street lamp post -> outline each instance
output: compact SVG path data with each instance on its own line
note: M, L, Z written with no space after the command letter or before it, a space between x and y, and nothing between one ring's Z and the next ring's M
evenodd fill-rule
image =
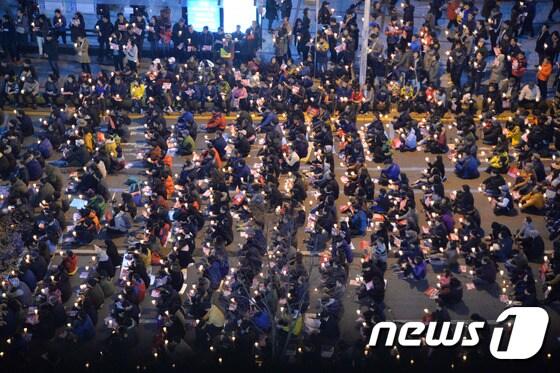
M360 62L359 81L360 85L362 86L366 83L367 63L368 48L369 30L369 24L370 14L371 0L365 0L364 4L363 27L362 26Z

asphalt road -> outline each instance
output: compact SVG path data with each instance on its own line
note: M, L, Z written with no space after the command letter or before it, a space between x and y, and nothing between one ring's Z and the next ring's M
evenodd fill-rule
M435 309L435 302L423 293L430 286L436 286L436 274L429 265L429 272L426 281L412 283L398 278L391 270L387 270L386 315L389 320L419 320L426 309ZM449 310L454 320L466 320L473 313L477 313L489 320L494 320L504 308L505 304L498 299L499 290L492 291L480 290L468 290L465 285L470 282L469 272L458 275L463 284L464 290L463 302ZM461 180L454 176L452 162L444 156L448 179L445 185L446 193L459 189L465 183L470 185L475 197L475 206L479 209L484 230L488 230L492 222L496 220L506 224L513 230L521 225L524 214L513 217L495 217L485 196L478 192L478 186L484 175L478 180ZM344 296L344 313L341 323L342 339L350 343L358 338L355 287L349 283ZM156 312L149 295L142 305L142 322L139 328L140 344L131 354L130 359L135 359L136 354L141 354L149 348L155 330ZM408 153L395 152L393 157L412 182L418 178L425 167L425 156L435 157L422 152ZM109 331L102 322L114 301L108 299L99 314L98 334L93 342L76 347L76 356L84 355L94 359ZM124 144L125 159L129 162L136 159L137 154L146 150L142 120L134 118L131 128L131 141ZM126 168L117 174L107 176L107 182L111 191L118 194L127 189L123 182L130 176L136 176L143 181L142 168ZM316 301L320 295L318 267L319 262L316 257L306 256L305 262L311 273L310 291L312 300L311 313L316 307ZM548 349L558 348L556 337L560 335L560 319L557 311L550 310L551 320ZM87 272L87 267L92 265L93 246L83 246L73 251L79 255L80 273ZM355 259L350 268L350 280L360 273L360 241L364 238L356 238L353 243L356 248ZM236 262L235 252L241 239L236 231L235 241L229 248L232 263ZM190 267L188 278L189 284L196 283L199 275L195 267ZM547 237L543 218L535 216L533 218L538 229ZM378 166L368 160L367 165L372 177L379 177ZM182 167L185 157L174 156L173 169L178 171ZM248 159L248 164L254 164L259 145L255 144ZM345 171L341 166L340 161L336 161L336 175L338 182ZM303 250L305 233L299 231L298 250ZM204 134L198 134L197 149L204 149ZM82 280L76 275L71 281L77 291ZM126 250L126 244L123 239L116 241L120 251ZM313 193L308 193L309 198L305 205L314 205ZM132 231L142 230L142 222L136 222ZM341 193L338 204L346 204L347 198ZM418 209L422 209L419 202L422 192L416 193ZM71 225L73 209L65 216ZM273 223L275 218L273 214L269 214L269 228ZM425 220L422 211L418 210L421 225ZM207 117L198 117L198 124L204 124ZM367 123L367 118L360 118L359 127ZM451 141L455 134L452 128L447 138ZM479 150L489 152L489 148L479 144ZM546 250L551 251L551 243L546 239ZM168 117L168 125L174 124L174 117ZM33 119L38 120L41 113L33 113ZM499 281L507 282L507 278L500 277ZM396 259L390 259L389 266L394 263ZM547 167L551 160L545 160ZM157 272L157 268L153 267L153 273ZM486 168L483 162L480 168ZM198 249L196 255L202 255Z

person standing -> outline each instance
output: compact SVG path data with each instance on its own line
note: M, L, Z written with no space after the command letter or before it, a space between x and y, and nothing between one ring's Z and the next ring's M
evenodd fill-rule
M105 56L110 53L110 45L109 39L113 31L113 26L110 22L108 15L103 14L101 19L97 23L95 28L98 35L99 48L99 52L98 63L103 64Z
M309 16L309 8L304 8L303 12L302 23L303 23L302 27L307 30L310 31L311 24L311 20Z
M402 3L403 11L403 21L405 24L410 21L410 25L414 26L414 15L415 9L414 5L412 5L410 0L406 0Z
M245 34L241 31L241 27L240 25L236 25L236 31L232 33L232 37L234 41L234 47L236 56L235 60L239 63L244 63L246 60L244 56L243 46L245 42Z
M560 9L560 0L553 0L553 4L548 16L548 20L552 22L554 21L552 16L556 11Z
M490 17L491 11L497 4L496 0L483 0L483 4L481 12L482 17L486 19L487 19Z
M70 26L71 40L73 43L77 42L79 36L85 37L86 36L85 29L85 22L83 16L80 12L76 12L72 18Z
M288 36L286 31L284 28L280 28L277 32L276 36L274 39L274 46L275 54L276 58L279 63L283 63L287 62L288 56L287 57L288 49Z
M526 12L527 14L524 20L524 22L522 26L521 34L519 35L522 35L527 32L528 32L533 39L534 35L534 27L533 23L536 15L536 0L525 0L526 6Z
M484 57L482 53L478 52L475 56L476 57L469 62L470 71L469 78L469 82L471 90L474 95L480 94L480 90L483 76L486 68L486 62Z
M188 25L186 35L185 33L186 44L185 48L186 52L186 59L190 59L192 57L196 57L199 47L199 39L198 32L193 29L195 28L191 25Z
M213 54L213 48L214 42L213 35L209 31L208 26L204 26L201 34L200 32L198 39L200 51L200 60L208 59L206 60L212 60Z
M537 53L539 57L539 64L542 63L549 47L550 41L550 34L548 25L546 23L542 25L541 32L540 32L538 37L537 37L535 50Z
M287 53L287 58L290 59L292 58L290 46L290 44L292 33L292 27L290 23L288 18L283 18L283 22L281 27L285 32L285 36L287 44L286 43Z
M307 60L309 52L309 46L307 45L309 42L311 37L308 29L304 27L303 22L299 17L295 23L293 30L294 36L294 41L297 51L298 55L301 56L303 61Z
M0 38L2 48L4 52L10 60L15 62L17 54L14 41L15 35L15 29L14 24L11 19L8 15L4 15L2 19Z
M537 84L540 90L542 100L545 101L547 97L548 85L548 80L552 72L552 65L548 57L543 60L542 64L538 67L537 80Z
M123 13L121 12L117 14L117 18L114 24L114 30L122 33L126 32L129 24L127 20L125 18Z
M292 0L283 0L280 5L281 17L283 19L287 18L289 21L290 15L291 17L292 5Z
M490 16L488 20L488 32L490 39L492 49L496 48L498 41L498 37L501 31L502 27L502 18L503 16L498 7L494 7L490 12ZM504 21L504 26L506 25Z
M123 61L124 57L123 48L124 47L122 33L116 30L109 39L110 43L110 47L112 55L115 71L122 71L124 68Z
M91 74L89 50L89 42L85 36L79 36L75 43L75 47L77 55L78 62L81 64L82 72L86 73Z
M386 38L387 42L387 57L392 59L391 55L394 53L401 34L401 31L398 26L396 17L391 17L390 23L386 26L385 31Z
M35 35L38 48L38 53L40 57L44 57L44 51L43 46L45 42L45 38L49 31L50 27L49 21L44 14L40 14L31 25L33 27L33 31Z
M58 43L57 39L54 34L51 32L46 34L45 44L44 47L44 51L47 56L48 61L53 73L57 79L60 77L59 70L58 62L59 54L58 47Z
M172 30L172 35L171 40L173 41L174 49L174 55L179 63L184 63L187 59L187 51L186 53L187 45L187 28L185 24L185 20L182 18L180 18L177 23L174 24Z
M170 21L164 19L160 19L159 26L159 34L160 40L159 42L161 46L161 53L160 51L161 56L166 58L170 56L171 54L172 29Z
M54 37L58 40L59 37L61 37L64 44L66 44L66 25L67 27L66 18L62 14L60 9L56 9L52 21L52 23L54 31Z
M244 39L245 41L244 46L245 52L244 54L247 60L252 60L256 57L256 53L259 48L260 50L260 37L261 33L260 30L260 26L258 26L256 21L253 21L252 26L246 30Z
M143 53L143 46L144 42L146 25L146 21L144 16L141 12L137 12L133 18L131 23L132 25L132 31L135 37L135 43L138 49L138 59L141 60Z
M276 0L267 0L265 10L266 8L265 18L267 18L268 22L268 32L272 34L272 27L273 23L278 17L277 12L278 12Z
M18 62L23 54L24 49L28 42L29 36L29 22L28 18L23 11L19 9L16 16L15 25L15 36L16 54L16 58Z
M322 4L318 14L318 20L319 24L324 25L329 25L332 15L331 9L330 11L329 6L330 3L326 1L325 0Z
M222 43L222 47L220 49L220 59L225 63L230 66L233 66L233 62L235 57L234 42L233 42L231 34L225 34L225 37ZM226 101L228 106L230 101ZM229 92L226 93L229 95Z
M160 41L160 32L157 18L156 16L152 16L146 28L147 35L147 39L150 44L152 59L159 57L158 45Z
M138 48L135 42L129 39L126 46L124 47L125 57L126 55L128 65L131 71L135 73L137 72L137 67L139 60L138 52Z

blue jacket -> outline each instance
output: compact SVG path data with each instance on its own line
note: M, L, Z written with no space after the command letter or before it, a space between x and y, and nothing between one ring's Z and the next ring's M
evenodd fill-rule
M504 262L512 256L512 252L513 242L512 238L508 236L509 237L504 237L501 242L501 248L496 252L495 253L495 257L498 261L503 262Z
M457 163L455 167L455 172L458 177L465 179L473 179L478 178L480 174L479 175L478 167L480 163L478 159L470 155L463 160Z
M178 118L178 122L187 123L191 123L194 121L194 117L192 113L190 112L185 112Z
M266 331L270 329L271 325L270 318L267 313L259 311L253 317L253 319L258 328L264 331Z
M351 223L354 228L358 230L359 234L361 235L365 234L365 233L367 229L367 217L366 213L362 210L358 210L352 217Z
M411 51L414 52L420 52L422 47L421 43L419 39L416 40L411 42L410 47Z
M399 179L400 175L400 167L397 163L393 163L386 168L387 169L382 170L382 174L383 174L390 180L396 181Z
M337 247L337 243L333 244L333 257L337 256L338 252L338 250L343 250L346 260L349 264L353 262L353 253L351 247L346 240L343 239L341 245Z
M25 165L28 171L30 180L33 181L40 179L42 175L43 171L43 170L40 164L36 159L32 159L32 160L26 163Z
M89 315L86 314L81 323L75 326L72 332L77 336L79 341L86 341L92 339L95 335L95 329L92 321Z
M251 169L246 165L244 165L244 166L240 168L236 168L234 171L234 175L237 180L240 181L242 178L246 183L251 173Z
M414 130L411 130L408 134L405 140L405 148L409 150L415 150L417 146L417 138Z
M427 266L425 261L422 261L422 262L418 264L414 267L412 272L415 279L420 280L425 278L426 276L426 268Z
M390 202L388 196L385 194L380 194L373 200L375 201L375 205L373 207L373 212L376 213L383 213L387 212L390 206Z
M38 149L44 159L47 159L51 157L53 152L53 148L52 144L48 138L44 138L38 146Z
M226 149L227 143L225 139L221 136L217 137L211 142L216 149L222 158L226 155Z
M30 270L32 269L27 268L23 274L19 277L21 281L22 281L27 284L27 285L32 292L35 290L37 284L37 280L35 274Z
M273 129L277 121L277 115L273 112L269 112L264 118L260 125L258 127L265 132L266 132Z

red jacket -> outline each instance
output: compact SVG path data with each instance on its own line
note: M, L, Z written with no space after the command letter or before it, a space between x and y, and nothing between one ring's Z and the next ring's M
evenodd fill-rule
M511 61L512 65L512 76L513 76L517 78L521 78L524 74L526 72L527 64L526 58L523 55L521 58L513 57Z

